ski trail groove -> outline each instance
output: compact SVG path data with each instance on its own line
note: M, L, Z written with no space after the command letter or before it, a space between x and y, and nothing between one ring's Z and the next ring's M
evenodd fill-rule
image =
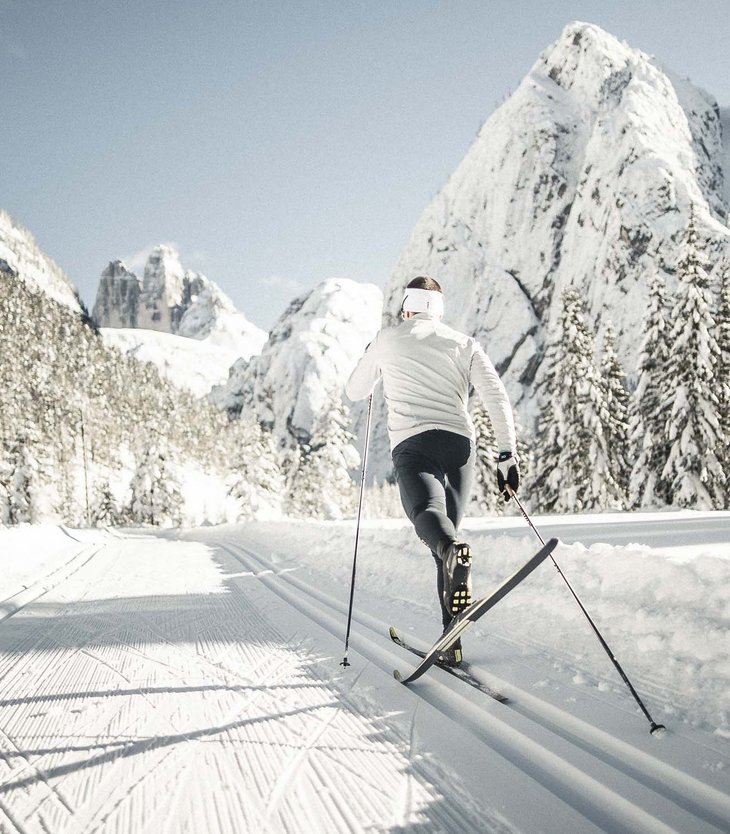
M667 833L676 830L625 797L623 789L608 786L628 777L641 783L646 794L643 803L652 809L651 795L658 795L678 808L677 818L701 820L718 831L730 830L730 799L718 790L627 744L527 692L495 679L495 685L511 698L510 710L522 719L521 729L510 725L505 713L479 707L459 694L458 682L447 689L445 682L433 676L428 687L441 693L436 697L421 693L448 714L453 711L454 696L463 701L462 714L469 712L475 733L507 759L511 759L554 792L564 796L587 816L608 831L615 822L601 810L611 806L623 830ZM240 553L239 561L286 601L335 634L342 630L342 624L333 614L346 615L345 604L306 583L290 572L273 572L267 560L248 546L227 542L224 547L235 556ZM361 612L354 615L354 620L372 632L374 636L354 635L353 644L366 657L382 659L384 653L378 643L384 640L386 625ZM570 759L581 762L585 754L600 761L606 774L605 785L587 775L581 767L569 764ZM555 738L549 743L558 750L557 754L530 739L529 724L537 724ZM316 601L317 605L304 601L302 594ZM295 595L286 585L301 592Z
M5 598L0 601L0 622L12 616L47 593L53 590L80 571L84 567L105 547L94 546L81 549L60 565L55 567L45 576Z

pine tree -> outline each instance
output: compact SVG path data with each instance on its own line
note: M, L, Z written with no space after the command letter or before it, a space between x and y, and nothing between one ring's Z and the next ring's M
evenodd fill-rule
M719 361L717 369L718 389L718 411L721 458L726 479L725 486L725 509L730 508L730 263L725 262L722 266L720 274L720 295L716 318L717 340L719 351Z
M717 369L720 361L720 350L715 336L716 326L712 315L708 276L699 258L699 236L693 211L683 247L683 253L678 266L678 289L672 317L668 374L674 388L667 428L667 437L670 445L668 459L662 474L668 485L671 502L678 507L719 508L725 504L725 477L719 456L722 440L718 414L719 410Z
M658 503L668 503L669 492L661 476L670 451L666 437L666 409L670 394L669 383L669 328L668 324L669 304L664 280L656 273L650 281L648 289L648 308L644 320L643 338L638 365L638 379L630 405L629 439L633 463L629 485L630 507L650 507Z
M538 465L541 474L535 485L542 507L550 511L571 512L621 505L621 490L610 471L606 431L607 412L604 389L596 364L593 340L584 323L581 301L576 291L568 288L562 295L563 308L556 336L547 351L547 371L541 386L543 404L539 425L543 428Z
M475 451L475 474L473 496L472 502L478 514L491 514L502 510L504 503L497 489L496 470L498 455L497 445L492 426L487 410L481 403L475 403L472 407L472 417L476 434Z
M0 525L6 525L10 524L11 511L10 494L10 490L12 471L9 463L3 454L0 458Z
M288 463L289 473L287 481L288 503L287 512L294 517L334 519L353 514L356 506L357 489L350 473L359 466L359 454L354 446L355 439L349 429L350 421L348 407L337 397L333 397L329 408L324 409L314 428L310 441L300 444Z
M101 526L114 526L121 523L121 513L116 500L113 495L109 481L107 480L96 486L91 503L91 522L94 527Z
M135 523L158 526L180 523L182 500L179 485L168 465L166 454L158 448L146 448L142 454L130 484L131 498L127 516Z
M40 518L38 495L38 464L32 453L28 434L20 434L10 448L8 461L4 469L4 483L3 487L6 523L12 525L38 522Z
M625 375L615 349L615 338L612 325L608 321L604 327L603 354L601 365L601 381L604 388L604 411L601 418L608 455L607 463L609 471L619 490L616 499L622 507L628 503L629 479L630 471L628 462L629 444L629 395L625 381Z
M244 521L253 518L263 512L271 512L280 508L285 485L282 471L277 461L276 447L272 434L261 426L255 417L243 414L232 426L236 439L236 454L233 464L234 473L229 492L241 508L239 518Z

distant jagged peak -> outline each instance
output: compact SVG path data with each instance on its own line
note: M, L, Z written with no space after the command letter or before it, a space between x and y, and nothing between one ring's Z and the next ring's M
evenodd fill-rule
M178 251L169 245L163 244L153 248L149 255L144 271L142 287L146 300L150 301L164 298L168 306L178 305L182 303L185 283L185 271L182 266Z
M232 300L216 284L201 273L184 268L177 248L169 244L159 244L151 249L147 255L142 279L132 272L122 260L113 260L102 273L94 311L94 318L100 327L129 328L159 331L209 343L246 359L260 351L267 338L268 334L250 322L243 313L237 310Z
M129 269L124 261L117 259L109 263L100 276L104 279L127 280L139 282L138 276Z

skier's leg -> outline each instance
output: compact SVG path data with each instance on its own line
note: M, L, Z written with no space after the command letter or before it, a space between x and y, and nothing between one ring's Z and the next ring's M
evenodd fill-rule
M444 457L442 464L445 474L445 491L447 514L457 531L470 498L473 481L475 455L473 445L468 438L452 434L445 439L443 446ZM442 549L445 593L444 603L450 615L456 615L471 603L472 595L471 568L472 557L470 545L455 540L446 550Z
M453 617L444 603L444 579L443 564L439 551L442 543L454 541L456 531L447 514L444 474L431 458L428 453L433 445L433 431L405 440L393 451L393 460L402 504L419 537L429 548L436 565L438 598L444 628Z
M473 445L464 437L465 442L455 444L456 448L451 464L445 471L445 490L447 514L457 531L458 530L471 496L474 478L475 460L475 451Z
M429 453L429 436L434 432L427 432L408 439L397 446L393 453L393 460L402 504L419 537L433 553L438 554L444 544L454 540L457 532L448 516L446 502L445 474Z
M445 576L443 557L457 540L456 524L461 520L468 501L473 477L473 458L472 445L467 437L444 431L434 430L410 438L399 445L393 452L393 460L403 506L419 537L429 546L437 568L437 587L444 628L450 622L455 611L465 607L469 600L468 565L464 568L460 561L450 569L457 574L453 590L450 583L451 575ZM456 602L452 598L452 589L459 598ZM463 547L452 556L462 556Z
M448 626L453 618L444 601L445 582L444 575L443 561L439 555L432 551L431 554L436 564L437 578L437 593L442 615L442 624L444 629Z

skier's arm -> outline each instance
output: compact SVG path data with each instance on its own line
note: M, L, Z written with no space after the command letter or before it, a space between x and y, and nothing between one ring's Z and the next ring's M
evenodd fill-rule
M499 451L516 453L516 436L512 411L506 390L493 364L479 344L475 343L470 365L470 381L488 411L494 431Z
M377 337L369 345L350 376L345 386L345 392L350 400L358 400L366 398L372 391L381 374L377 358Z

